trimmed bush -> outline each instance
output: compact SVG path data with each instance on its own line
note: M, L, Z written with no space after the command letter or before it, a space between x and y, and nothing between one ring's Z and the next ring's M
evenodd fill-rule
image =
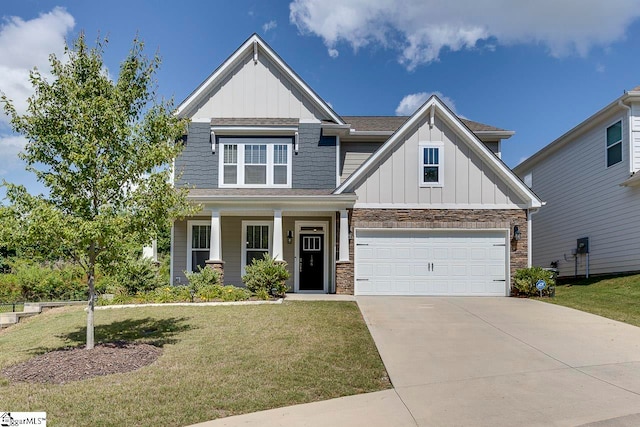
M540 293L536 287L536 283L540 280L544 280L546 282L546 286L542 293L544 295L549 293L549 288L555 286L555 280L552 273L540 267L532 267L528 268L517 270L514 277L513 286L519 296L538 296Z
M184 273L187 278L189 282L189 287L194 293L198 293L200 289L205 287L219 285L220 281L220 277L218 272L213 269L208 267L202 268L198 266L198 272L191 272L185 271Z
M245 267L246 274L242 278L242 280L250 291L254 293L259 299L267 299L271 296L278 297L284 296L287 290L285 282L290 276L286 268L286 262L276 262L274 258L265 253L263 259L254 259L251 264Z

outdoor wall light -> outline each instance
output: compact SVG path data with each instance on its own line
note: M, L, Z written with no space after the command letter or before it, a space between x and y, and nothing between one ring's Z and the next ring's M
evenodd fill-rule
M292 244L293 234L292 230L289 230L287 233L287 240L288 244Z
M521 233L518 225L515 225L513 231L513 238L516 242L517 241L521 240Z

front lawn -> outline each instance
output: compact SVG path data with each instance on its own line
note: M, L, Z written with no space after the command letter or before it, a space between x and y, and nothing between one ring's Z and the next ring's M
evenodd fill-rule
M163 353L156 362L135 372L109 375L61 385L46 384L12 383L0 376L0 409L12 411L46 411L51 425L107 425L168 426L186 425L216 418L390 388L386 372L355 302L307 302L297 301L274 305L199 307L155 307L116 309L96 312L96 342L122 340L150 343L163 347ZM84 340L86 316L82 308L70 307L51 311L29 319L0 333L0 369L54 349L81 344Z
M621 276L604 278L576 279L565 279L556 289L556 298L543 298L544 301L570 307L634 325L640 327L640 275Z

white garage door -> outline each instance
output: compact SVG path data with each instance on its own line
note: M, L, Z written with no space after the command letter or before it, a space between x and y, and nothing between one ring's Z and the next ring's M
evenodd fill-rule
M507 254L505 232L495 231L437 231L415 230L366 230L360 229L356 231L355 250L355 295L448 295L471 296L507 296L506 258Z

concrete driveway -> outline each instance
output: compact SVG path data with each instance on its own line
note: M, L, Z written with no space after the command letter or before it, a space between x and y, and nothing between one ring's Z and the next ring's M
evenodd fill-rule
M202 423L200 427L241 426L556 426L628 427L640 425L640 328L567 308L531 300L509 298L357 297L357 301L378 348L394 387L390 390L270 410Z
M531 300L510 298L479 298L357 297L358 303L376 343L396 392L418 426L535 426L577 426L592 423L599 426L640 426L640 328L562 307Z

